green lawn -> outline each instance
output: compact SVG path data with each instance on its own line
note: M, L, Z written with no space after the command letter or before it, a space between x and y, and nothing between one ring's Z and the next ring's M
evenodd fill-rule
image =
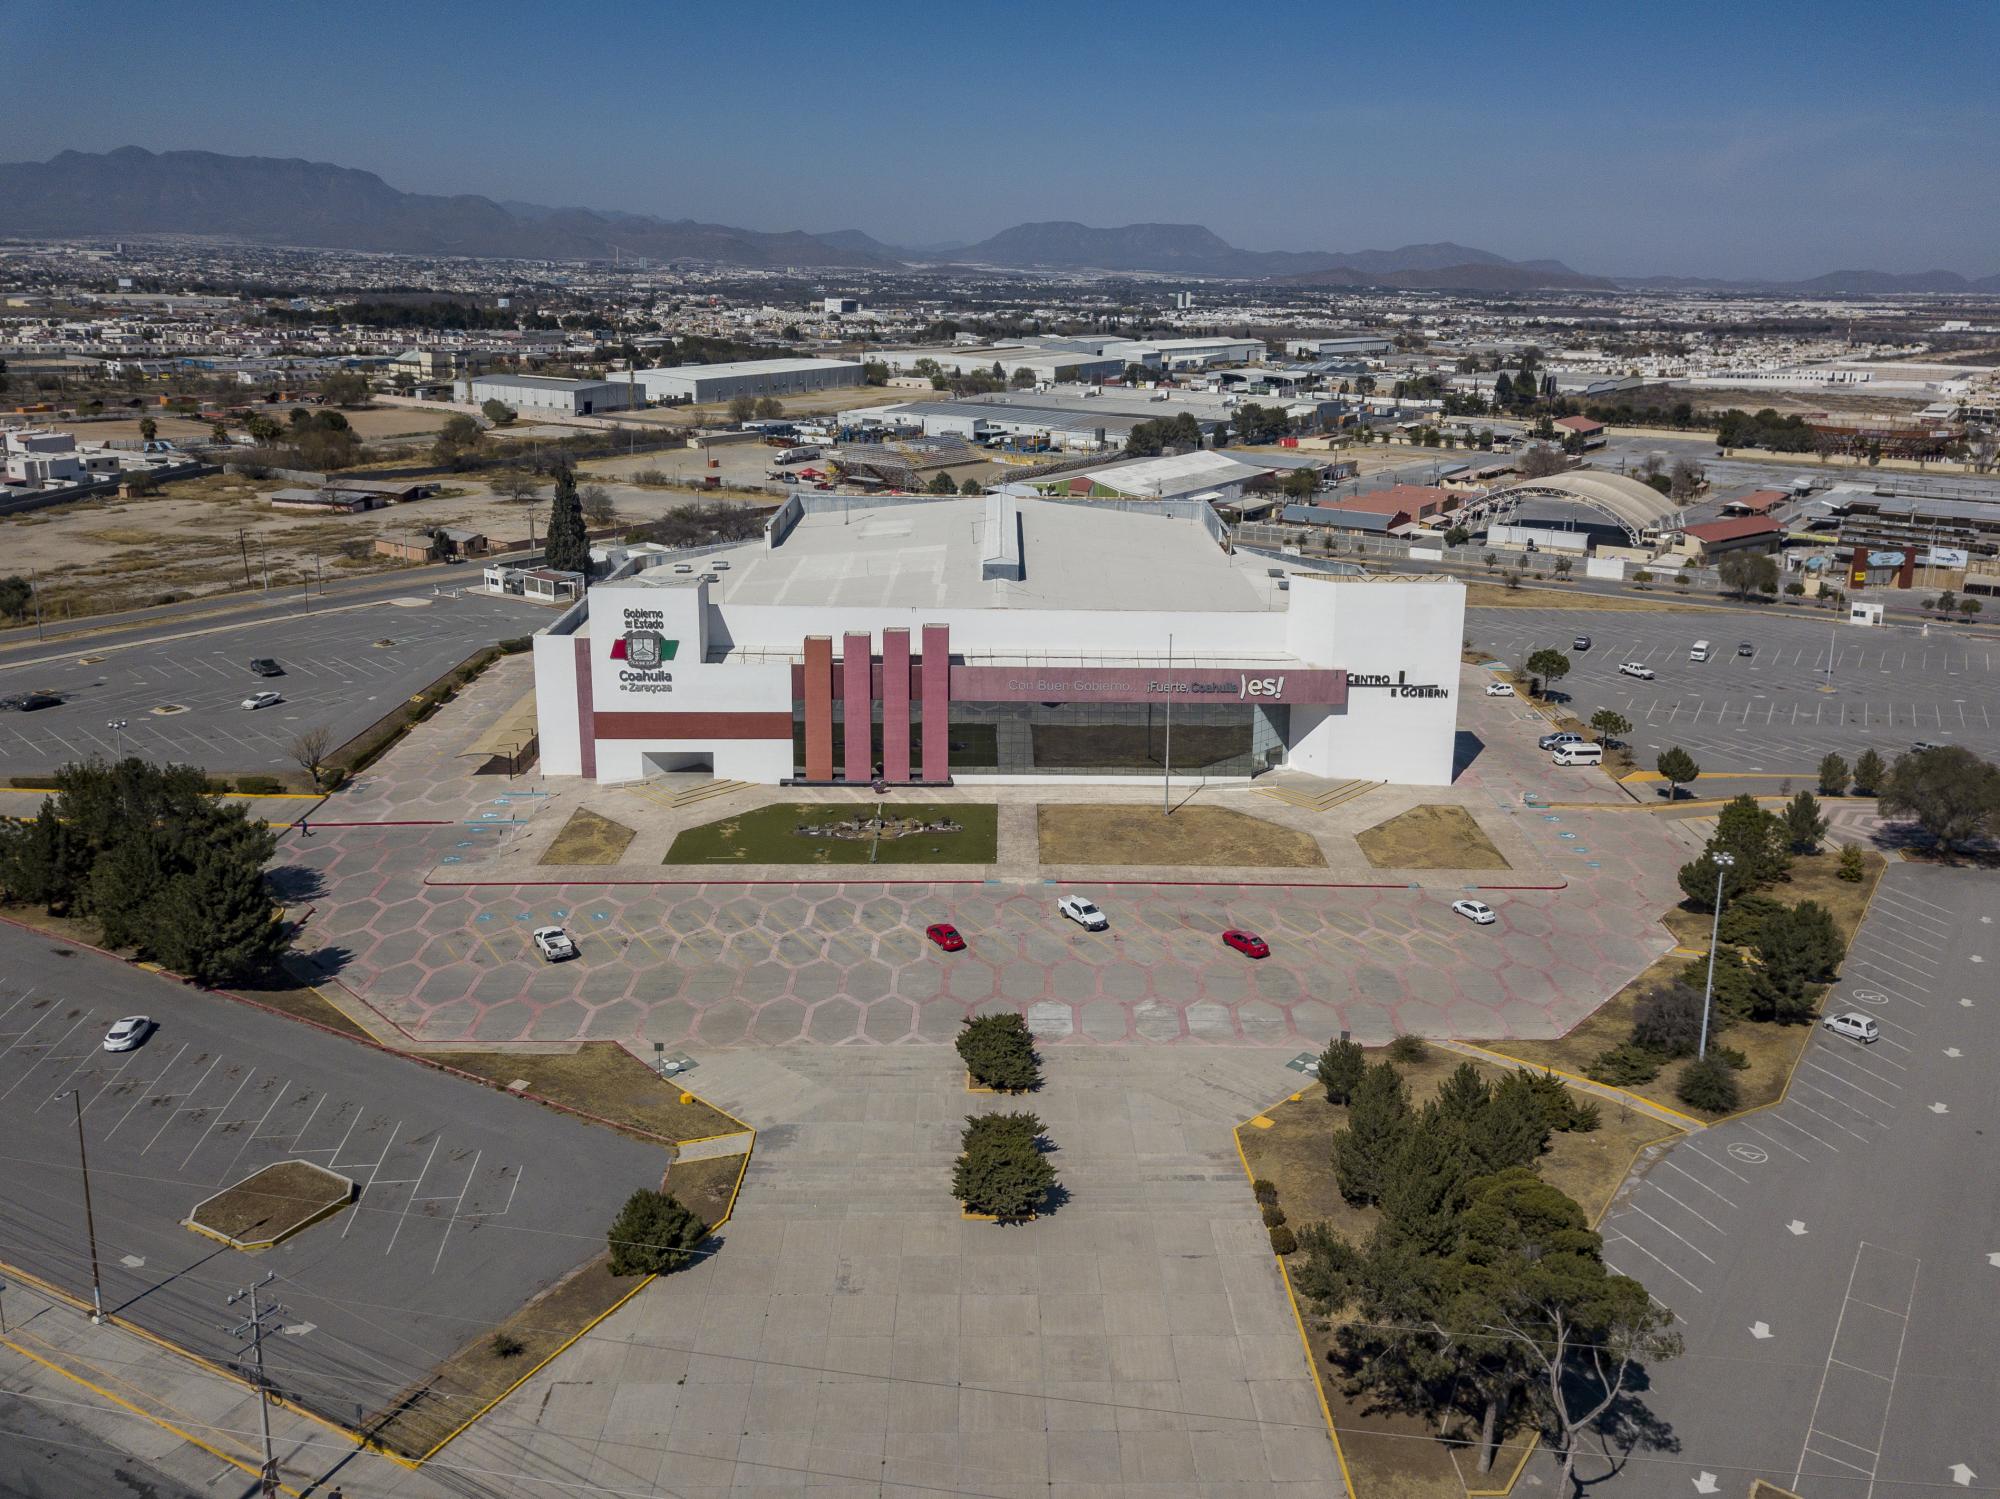
M818 865L992 864L997 859L997 807L992 804L933 804L870 800L847 803L776 804L686 830L677 836L663 863L679 865L703 865L721 863ZM850 818L875 818L956 822L961 830L949 833L919 833L881 839L810 836L800 831L801 826L824 826Z

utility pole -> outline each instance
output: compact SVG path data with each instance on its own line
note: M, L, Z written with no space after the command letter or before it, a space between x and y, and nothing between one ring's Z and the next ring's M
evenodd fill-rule
M246 588L253 586L253 581L247 555L247 542L244 529L239 527L239 547L245 579Z
M44 638L42 606L39 585L38 569L31 568L31 592L35 608L35 614L38 640Z
M274 1271L251 1285L228 1296L225 1301L230 1307L247 1298L249 1306L249 1315L234 1327L223 1329L238 1339L248 1337L251 1347L255 1387L257 1391L263 1459L259 1493L267 1499L278 1492L278 1470L273 1452L269 1419L269 1392L264 1367L262 1345L267 1330L267 1320L282 1315L283 1307L275 1302L259 1307L258 1291L275 1279Z
M94 1214L90 1189L80 1090L71 1088L57 1098L68 1096L74 1104L86 1219L86 1228L91 1264L93 1309L91 1319L95 1325L103 1322L103 1305L99 1259L94 1230Z

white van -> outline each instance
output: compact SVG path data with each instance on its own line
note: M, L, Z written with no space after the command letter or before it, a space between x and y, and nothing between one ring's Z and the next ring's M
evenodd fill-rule
M1595 743L1571 742L1558 745L1552 754L1552 763L1557 766L1596 765L1601 764L1603 757L1602 745Z
M1711 644L1706 640L1698 640L1692 647L1689 654L1689 660L1693 662L1704 662L1709 659Z

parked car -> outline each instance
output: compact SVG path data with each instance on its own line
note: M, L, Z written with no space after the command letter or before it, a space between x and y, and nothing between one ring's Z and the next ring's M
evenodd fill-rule
M1485 690L1486 695L1490 697L1512 698L1517 695L1512 685L1505 682L1496 681L1488 684Z
M126 1017L118 1021L109 1029L102 1043L102 1049L107 1052L123 1052L133 1050L144 1043L155 1028L155 1024L149 1017L141 1015Z
M951 923L934 923L925 928L925 936L940 949L947 952L955 952L964 950L967 944L956 928Z
M283 695L275 691L266 690L258 692L243 700L240 706L245 710L256 710L280 704L284 701Z
M276 660L271 658L253 658L249 663L250 672L258 676L268 678L284 675L284 670Z
M1497 919L1496 913L1487 905L1480 901L1467 898L1454 901L1451 907L1454 912L1478 924L1493 924Z
M33 711L59 705L65 700L60 694L41 691L32 691L22 695L16 700L15 705L20 711Z
M1061 900L1058 905L1059 913L1088 930L1100 931L1108 928L1108 918L1088 897L1070 896Z
M1592 645L1592 638L1586 634L1576 636L1573 640L1573 649L1580 651L1588 651Z
M1653 680L1656 676L1655 671L1642 663L1634 661L1628 661L1620 664L1617 669L1622 674L1632 677L1645 680Z
M1750 658L1754 657L1755 651L1754 643L1743 641L1738 644L1736 651L1737 657Z
M1823 1017L1822 1026L1835 1034L1870 1045L1880 1038L1880 1030L1878 1024L1873 1018L1863 1013L1851 1011Z
M558 962L577 957L578 948L565 929L559 926L549 926L534 930L531 937L542 957L549 962Z
M1918 740L1911 745L1911 753L1918 754L1933 750L1940 749L1946 746L1939 743L1925 740Z
M1262 959L1269 956L1270 948L1261 937L1253 933L1237 929L1227 929L1220 936L1225 945L1252 959Z
M1538 748L1545 750L1552 750L1564 744L1585 742L1582 735L1573 731L1554 731L1540 736L1538 740Z

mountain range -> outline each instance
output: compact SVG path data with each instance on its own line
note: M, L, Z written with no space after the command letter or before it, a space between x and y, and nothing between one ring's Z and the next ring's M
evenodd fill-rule
M1904 275L1855 269L1792 283L1661 277L1615 279L1581 273L1557 260L1512 261L1492 252L1449 242L1350 252L1240 250L1202 225L1149 223L1100 228L1062 220L1021 224L977 242L895 246L860 230L770 232L616 211L555 207L477 196L402 193L371 172L303 160L125 147L99 154L64 151L46 162L0 163L0 235L29 238L168 234L329 249L523 259L646 259L771 269L894 269L912 263L998 269L1157 274L1270 282L1289 286L1515 293L1547 289L1612 290L1622 286L1865 295L1900 292L1996 292L2000 276L1971 279L1949 270Z

